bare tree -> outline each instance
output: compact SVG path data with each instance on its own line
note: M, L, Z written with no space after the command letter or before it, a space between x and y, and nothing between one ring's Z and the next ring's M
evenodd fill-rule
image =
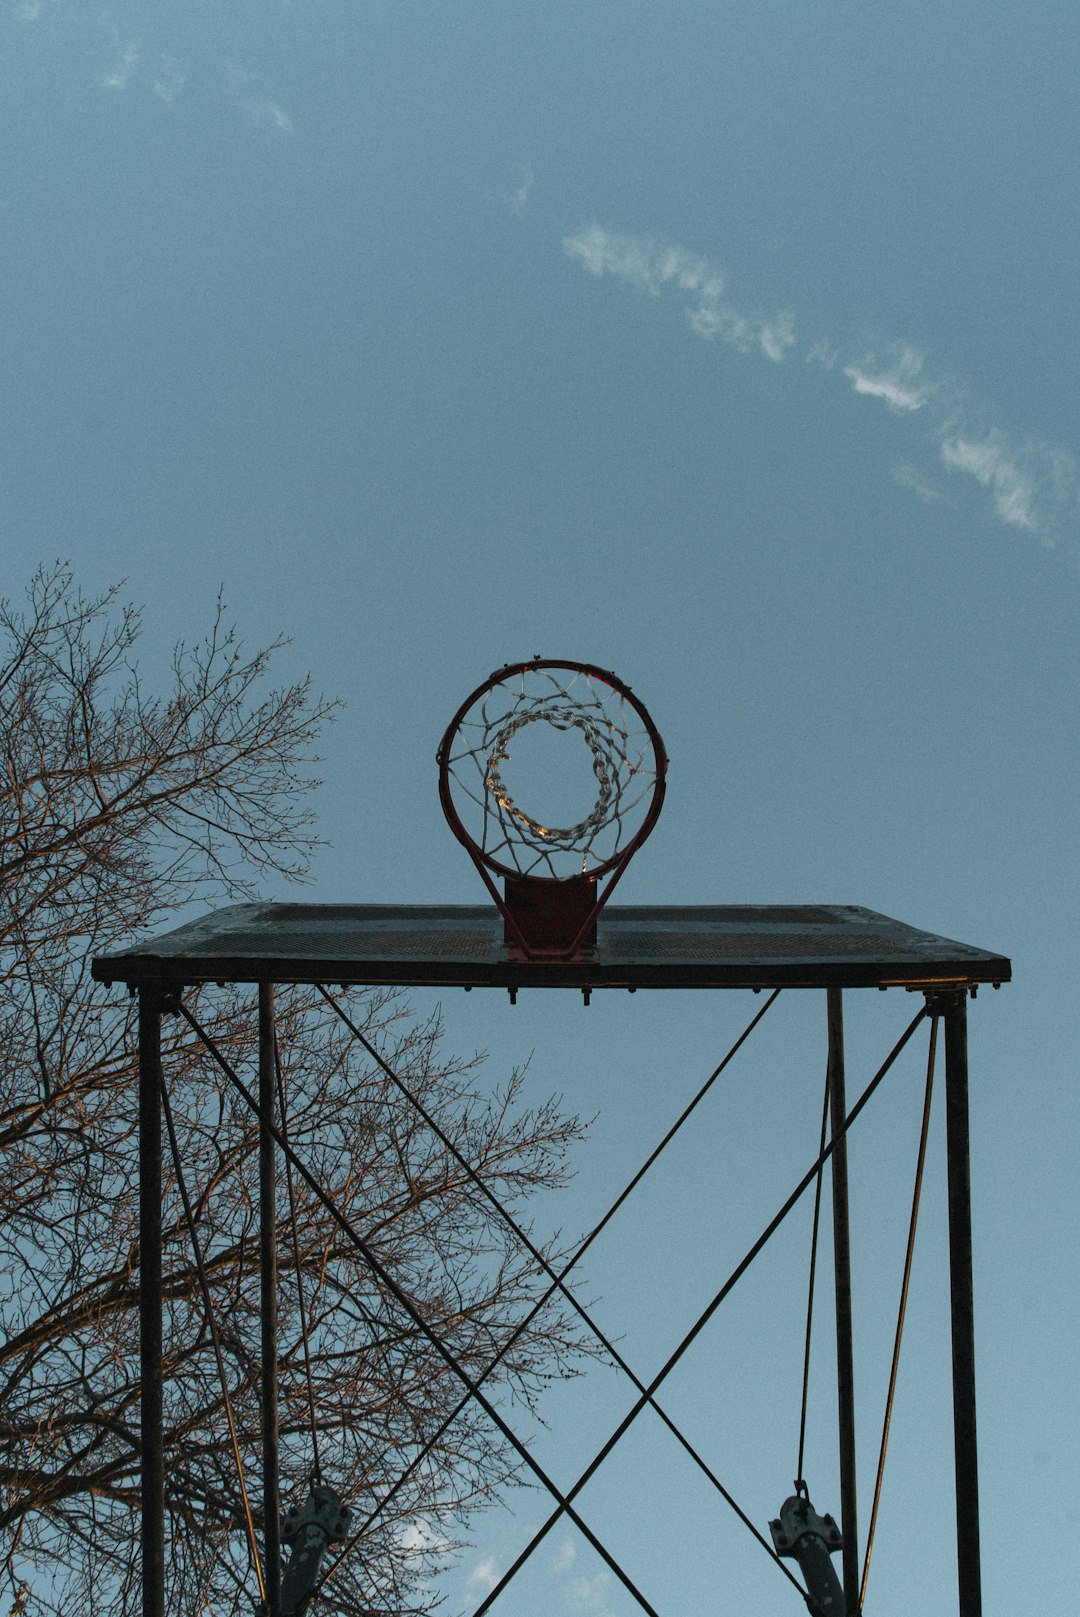
M25 610L0 605L0 757L0 1543L11 1613L121 1617L138 1609L138 1276L133 1032L130 1007L90 982L89 958L174 919L195 901L249 895L267 875L301 876L311 850L312 745L333 710L303 683L266 689L273 647L249 657L218 615L205 641L176 651L167 699L146 693L134 662L139 617L113 593L85 601L61 566L34 578ZM482 1194L485 1186L515 1213L533 1192L560 1184L579 1124L551 1103L525 1107L518 1073L498 1092L484 1092L474 1065L444 1055L438 1021L417 1022L396 994L351 994L348 1012L454 1145L449 1149L318 995L296 989L280 996L282 1083L290 1142L459 1362L475 1377L500 1360L490 1386L530 1404L545 1379L572 1371L579 1345L565 1315L549 1305L518 1333L538 1286L535 1268ZM311 1609L342 1613L420 1612L430 1605L429 1569L478 1506L514 1477L513 1456L486 1417L470 1405L447 1425L462 1389L456 1376L306 1188L295 1180L281 1219L282 1482L301 1498L316 1467L346 1496L363 1531ZM254 1190L257 1127L225 1073L185 1020L165 1024L171 1113L221 1349L221 1377L175 1171L164 1206L170 1610L251 1614L257 1600L243 1496L228 1430L228 1401L241 1459L257 1476L259 1317ZM206 989L188 1003L229 1063L249 1071L255 1047L252 995Z

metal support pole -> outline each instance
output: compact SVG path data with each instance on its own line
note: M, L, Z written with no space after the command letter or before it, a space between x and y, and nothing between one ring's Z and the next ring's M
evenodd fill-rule
M838 1419L843 1575L846 1608L851 1617L859 1613L859 1547L857 1517L855 1422L847 1152L847 1136L841 1132L846 1118L846 1099L842 989L830 987L827 991L828 1013L828 1063L831 1135L835 1143L831 1159L837 1364Z
M981 1585L976 1418L969 1137L966 994L964 990L942 997L945 1036L947 1149L954 1420L959 1606L960 1617L981 1617Z
M280 1617L280 1535L278 1453L277 1244L275 1141L271 1132L275 1119L276 1070L273 984L260 984L258 1025L260 1132L259 1167L260 1192L261 1382L263 1457L264 1567L267 1617Z
M162 1274L161 999L157 986L148 983L139 989L139 1206L140 1418L142 1617L165 1617Z

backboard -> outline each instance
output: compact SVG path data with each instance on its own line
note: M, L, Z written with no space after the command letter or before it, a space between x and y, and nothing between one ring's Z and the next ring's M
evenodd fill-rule
M508 940L496 906L423 906L254 903L225 908L121 953L96 958L93 976L109 983L178 985L205 982L335 982L370 985L607 989L892 987L942 989L1008 982L1011 962L999 955L928 933L863 908L842 905L754 906L608 906L598 918L596 943L572 961L527 958Z

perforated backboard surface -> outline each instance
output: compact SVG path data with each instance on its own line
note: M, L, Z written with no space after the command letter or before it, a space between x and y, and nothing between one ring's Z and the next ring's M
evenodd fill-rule
M503 921L493 906L314 905L261 903L228 907L124 952L94 959L93 977L108 983L180 985L202 982L333 982L374 985L612 988L925 987L1007 982L1011 963L1002 956L918 930L869 910L848 906L609 906L599 917L596 946L571 963L520 959L503 938Z

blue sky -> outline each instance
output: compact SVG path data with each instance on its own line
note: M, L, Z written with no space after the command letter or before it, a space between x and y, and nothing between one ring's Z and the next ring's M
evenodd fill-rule
M1013 956L1017 981L971 1010L985 1611L1065 1605L1074 1580L1062 1501L1075 1500L1077 1148L1077 609L1080 592L1080 400L1076 386L1080 23L1073 5L711 3L356 3L85 7L62 0L6 0L0 27L1 510L5 593L18 593L38 562L68 556L88 590L121 577L146 609L148 669L204 626L220 586L251 643L290 634L286 663L347 704L325 748L315 898L479 902L477 877L441 822L433 751L456 704L499 663L540 652L614 667L650 705L672 757L668 804L619 894L626 902L854 902ZM824 1013L784 1001L742 1080L598 1260L592 1292L648 1368L812 1154ZM571 1196L550 1217L585 1227L750 1013L739 997L576 1004L470 996L444 1004L450 1041L492 1049L492 1075L531 1052L537 1094L556 1087L598 1120ZM916 1270L911 1342L868 1609L953 1610L940 1159ZM737 1317L701 1342L674 1392L763 1521L791 1484L789 1385L806 1231L798 1230ZM653 1432L642 1427L623 1480L613 1471L589 1502L620 1548L647 1541L649 1591L670 1610L702 1607L722 1575L763 1609L785 1595ZM851 1151L861 1242L860 1382L869 1481L915 1144L920 1083L916 1060ZM561 1535L505 1609L619 1617L629 1606L571 1534ZM622 1394L594 1379L567 1390L540 1445L565 1480ZM511 1554L539 1505L525 1496L512 1516L490 1516L446 1587L457 1603ZM851 1045L868 1073L911 1009L905 996L853 1003ZM815 1459L823 1508L836 1510L834 1444L821 1402Z

